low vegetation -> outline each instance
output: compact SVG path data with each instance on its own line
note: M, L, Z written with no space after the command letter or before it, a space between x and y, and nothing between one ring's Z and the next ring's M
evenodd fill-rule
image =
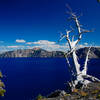
M4 93L7 91L3 88L5 88L5 86L1 79L3 78L2 72L0 70L0 96L4 96Z
M47 98L45 98L41 95L38 95L37 99L35 100L100 100L100 83L98 83L94 82L96 83L91 83L87 85L88 86L83 88L77 89L78 88L75 89L69 94L66 92L62 90L57 90L49 95L48 94Z

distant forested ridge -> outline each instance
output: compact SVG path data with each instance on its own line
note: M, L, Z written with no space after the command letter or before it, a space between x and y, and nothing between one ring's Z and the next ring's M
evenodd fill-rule
M49 51L39 48L32 48L34 49L29 49L19 50L21 49L18 50L5 52L0 54L0 57L9 57L13 58L14 56L14 58L19 57L46 57L44 58L49 57L64 57L64 52L60 51ZM100 47L91 47L91 52L90 50L89 58L100 58ZM79 58L85 58L86 56L87 50L88 52L88 47L83 47L85 48L81 48L77 50L77 54ZM68 56L71 57L71 55Z

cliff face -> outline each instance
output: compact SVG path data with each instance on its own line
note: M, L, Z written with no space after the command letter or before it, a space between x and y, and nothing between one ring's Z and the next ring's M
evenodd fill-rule
M64 52L60 51L51 51L53 52L48 51L38 48L34 48L32 49L18 50L14 51L10 51L0 54L0 57L64 57ZM100 58L100 47L92 47L89 55L89 58ZM76 51L79 58L85 58L88 50L88 47L83 48L79 49ZM71 56L72 55L68 56L71 57Z
M39 48L35 48L33 49L28 49L22 50L10 51L0 54L0 57L64 57L64 56L63 52L59 51L54 51L50 52Z
M89 55L89 58L100 58L100 47L91 47ZM78 50L77 49L77 54L79 58L85 58L88 51L88 47L84 47L86 48L82 48Z

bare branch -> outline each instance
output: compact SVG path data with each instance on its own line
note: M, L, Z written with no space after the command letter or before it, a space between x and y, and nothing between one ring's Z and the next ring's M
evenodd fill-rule
M89 32L93 32L93 30L89 30L81 29L81 34Z
M82 37L81 30L81 26L77 17L73 12L71 15L71 19L73 19L75 21L76 27L78 31L78 38L75 42L74 41L75 45L80 41Z
M72 76L71 75L72 81L74 80L73 77L74 77L78 74L74 71L73 66L71 66L67 56L67 53L64 54L69 68L68 69L69 71Z
M74 29L70 24L71 32L75 31L74 30Z
M84 78L89 78L93 81L96 82L94 81L100 82L100 80L97 78L91 75L83 75Z
M67 3L66 6L71 13L72 11L72 9Z
M81 33L81 29L80 24L76 16L74 18L76 25L77 28L78 30L79 35Z
M82 74L85 75L87 74L87 67L89 55L91 47L89 47L86 58L84 66L84 69L82 70Z
M69 68L68 69L71 74L74 75L74 73L71 66L69 61L67 57L66 56L66 60Z
M76 49L72 49L66 53L66 57L67 57Z
M74 36L73 34L72 39L72 43L74 40L75 34Z
M67 14L71 15L71 17L73 12L71 7L67 4L66 5L66 6L69 11L67 11Z
M65 35L61 32L60 33L60 39L57 41L59 42L65 38L67 36Z
M67 31L66 29L66 38L68 42L68 43L71 51L71 42L69 37L69 33L73 31L71 30Z

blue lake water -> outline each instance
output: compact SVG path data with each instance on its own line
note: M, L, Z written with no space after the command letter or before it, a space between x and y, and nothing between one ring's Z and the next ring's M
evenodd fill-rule
M66 90L66 82L70 79L68 70L66 62L67 61L63 58L0 58L0 71L1 69L4 75L4 76L3 80L6 86L6 91L5 97L1 98L0 99L1 100L32 100L32 98L34 98L39 94L46 95L58 89L62 89ZM95 76L99 78L100 76L100 59L92 59L89 61L88 68L88 73ZM80 63L83 64L83 60L80 60Z

